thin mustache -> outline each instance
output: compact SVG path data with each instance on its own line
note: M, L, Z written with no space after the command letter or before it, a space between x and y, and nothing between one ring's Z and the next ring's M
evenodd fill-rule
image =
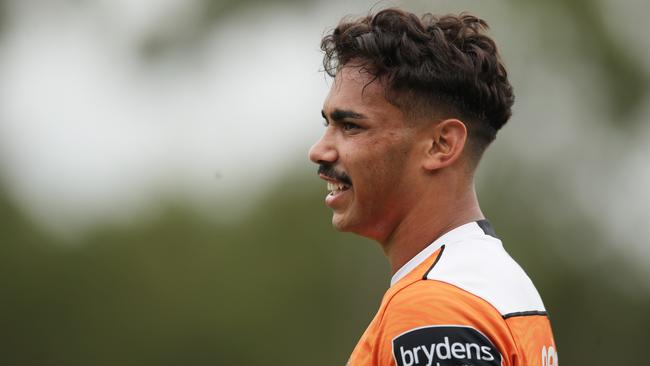
M327 177L343 182L343 183L351 185L351 180L346 174L342 172L338 172L333 166L329 165L321 164L318 169L317 174L321 174Z

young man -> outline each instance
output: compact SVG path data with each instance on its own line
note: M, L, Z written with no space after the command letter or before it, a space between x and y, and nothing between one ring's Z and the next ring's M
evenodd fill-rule
M332 222L337 230L353 232L379 241L391 265L393 278L377 314L359 341L349 360L349 365L430 365L527 365L558 366L557 354L547 313L535 288L525 273L506 252L479 208L473 181L474 173L484 151L510 116L514 96L493 40L482 33L488 27L484 21L467 14L438 17L428 14L421 17L396 9L387 9L360 19L341 22L336 29L322 40L325 70L335 78L322 110L326 128L323 136L310 150L310 159L319 166L318 175L327 182L329 192L324 203L333 210Z

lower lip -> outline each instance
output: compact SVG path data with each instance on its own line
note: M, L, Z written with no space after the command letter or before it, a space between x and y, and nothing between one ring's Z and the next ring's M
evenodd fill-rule
M349 192L352 188L348 188L347 190L330 193L326 196L325 201L326 205L331 208L335 208L339 206L343 201L348 194L349 196Z

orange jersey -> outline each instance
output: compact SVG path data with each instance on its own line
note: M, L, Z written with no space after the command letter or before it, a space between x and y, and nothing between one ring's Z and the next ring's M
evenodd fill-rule
M472 366L491 365L514 366L558 366L558 359L549 319L537 290L520 266L507 254L486 220L463 225L443 235L413 258L396 273L376 315L356 346L348 362L348 366Z

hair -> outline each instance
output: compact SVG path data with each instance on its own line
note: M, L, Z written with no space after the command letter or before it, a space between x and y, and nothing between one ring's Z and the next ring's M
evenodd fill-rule
M326 73L333 77L346 65L354 65L362 68L374 77L372 81L379 79L384 84L387 100L401 109L409 117L452 117L461 119L468 129L468 144L477 163L486 148L496 137L497 131L510 119L514 96L512 88L507 78L507 73L498 53L495 42L483 33L489 28L485 21L467 13L452 15L437 16L427 13L420 17L399 9L391 8L356 19L343 19L331 33L324 36L321 42L321 48L324 53L323 65Z

